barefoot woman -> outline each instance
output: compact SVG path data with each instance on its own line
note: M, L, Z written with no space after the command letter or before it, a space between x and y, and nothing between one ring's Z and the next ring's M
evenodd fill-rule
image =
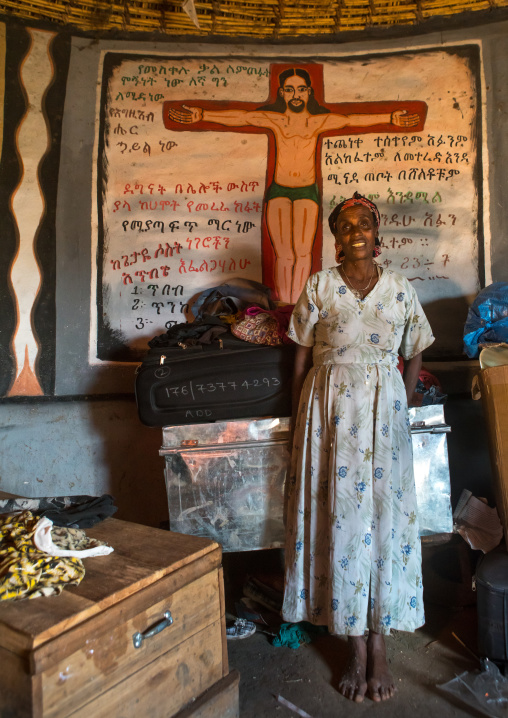
M413 631L423 624L421 562L412 461L412 451L406 400L412 396L421 364L421 352L433 342L432 332L413 288L405 277L377 266L372 257L377 255L379 212L373 203L357 194L336 207L328 220L334 237L339 266L311 275L293 313L288 334L298 344L293 384L294 448L287 497L286 579L283 618L294 623L304 619L327 627L332 634L348 636L350 658L338 690L347 698L360 702L366 694L377 702L391 697L395 689L386 661L384 637L393 629ZM399 350L406 361L403 378L397 368Z

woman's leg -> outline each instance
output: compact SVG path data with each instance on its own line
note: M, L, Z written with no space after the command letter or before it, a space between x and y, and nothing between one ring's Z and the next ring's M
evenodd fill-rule
M344 673L339 684L339 692L348 699L357 702L363 702L367 689L367 645L363 636L351 636L348 638L349 658Z
M386 647L383 635L370 630L367 642L367 669L366 673L367 681L367 689L369 697L376 702L386 700L392 697L395 691L395 687L392 675L389 669L386 657Z
M339 685L339 692L351 701L362 702L366 694L376 703L391 698L395 691L395 687L392 676L387 663L384 636L371 630L366 641L362 636L350 636L348 640L349 656L347 664Z

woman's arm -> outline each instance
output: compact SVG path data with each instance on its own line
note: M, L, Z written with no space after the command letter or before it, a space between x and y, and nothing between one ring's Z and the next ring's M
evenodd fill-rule
M422 364L422 353L420 352L404 364L403 379L406 391L408 408L411 405L412 397L415 390L419 374Z
M294 361L292 387L292 416L289 440L287 445L291 454L291 452L298 411L300 397L304 381L308 372L312 365L312 347L307 347L297 344ZM288 500L289 482L287 476L284 487L284 497L283 518L284 526L286 524Z
M298 345L296 350L294 362L292 386L292 431L294 431L298 409L299 401L304 381L308 372L312 365L312 347Z

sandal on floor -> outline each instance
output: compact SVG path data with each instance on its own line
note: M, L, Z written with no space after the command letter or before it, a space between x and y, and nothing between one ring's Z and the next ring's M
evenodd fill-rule
M233 621L228 621L226 624L226 636L227 640L235 640L247 638L253 635L256 631L256 625L252 622L241 618L237 618Z

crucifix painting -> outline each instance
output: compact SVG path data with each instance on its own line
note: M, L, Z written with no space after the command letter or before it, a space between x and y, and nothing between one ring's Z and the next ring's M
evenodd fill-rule
M270 94L265 104L230 101L201 101L198 105L190 101L165 101L163 107L164 126L170 131L217 131L267 134L269 139L266 182L264 198L262 252L263 258L263 282L273 289L274 296L284 303L295 303L310 273L321 268L322 231L321 227L322 197L321 148L325 137L369 133L420 132L424 126L428 105L419 101L400 101L325 103L324 98L323 67L318 64L272 64L270 70Z

